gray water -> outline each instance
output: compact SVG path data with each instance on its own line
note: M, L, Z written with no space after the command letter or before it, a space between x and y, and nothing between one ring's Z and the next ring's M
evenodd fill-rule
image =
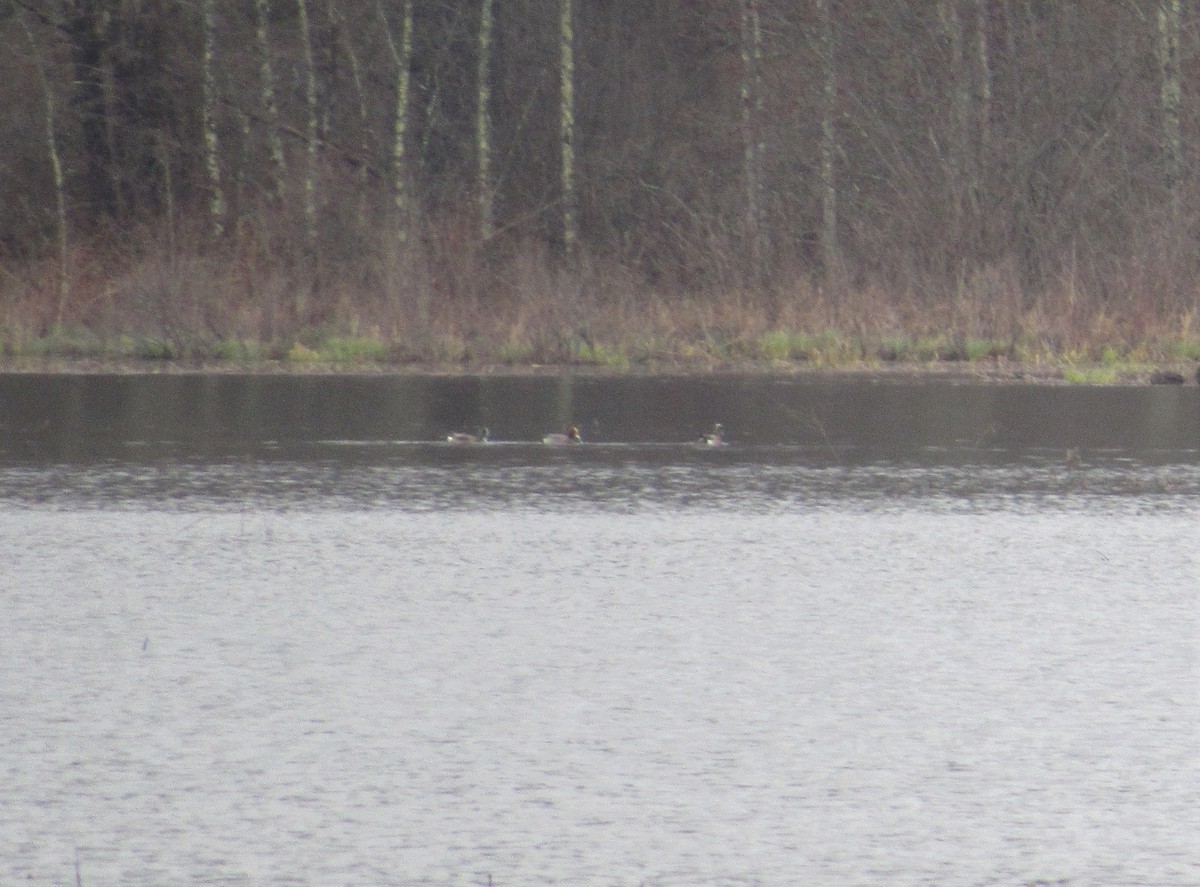
M269 379L0 377L0 850L0 884L705 884L1196 885L1200 880L1200 396L1188 389L1059 389L790 380ZM501 443L464 449L436 442L450 429L489 424ZM588 444L564 450L531 442L570 421L582 425ZM715 452L688 444L719 419L733 444Z

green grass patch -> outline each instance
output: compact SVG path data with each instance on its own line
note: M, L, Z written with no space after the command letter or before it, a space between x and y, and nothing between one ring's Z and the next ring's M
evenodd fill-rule
M287 351L285 357L288 362L309 364L322 362L322 357L318 351L303 344L297 341Z
M1164 347L1164 351L1167 357L1183 360L1200 361L1200 339L1194 338L1192 339L1181 339L1169 342Z
M789 360L794 359L793 341L801 334L773 330L765 333L759 338L758 349L759 355L763 358L771 360Z
M1118 377L1118 368L1114 365L1107 365L1102 364L1079 366L1071 365L1063 368L1063 378L1072 384L1089 385L1109 385L1115 383Z
M966 360L973 362L985 359L994 359L1009 356L1012 352L1012 346L1006 341L988 338L968 337L964 341L963 347Z
M629 356L621 349L598 343L580 342L573 349L573 358L576 363L605 367L613 369L627 369L630 364Z
M8 330L5 339L4 353L17 357L28 357L45 358L50 357L71 358L94 357L103 353L104 349L103 343L97 335L87 330L68 327L54 327L40 335L32 335L22 330L12 329Z
M270 358L267 349L261 342L239 339L220 339L213 342L208 346L211 357L216 360L237 363L252 363Z
M508 365L518 365L535 362L535 351L530 342L509 340L501 343L496 350L496 360L500 363Z
M772 361L800 361L824 364L847 364L862 358L862 346L857 340L829 330L813 333L799 331L773 330L762 334L751 349L751 356Z
M120 357L126 357L142 360L175 360L183 357L182 350L171 340L165 337L145 336L121 336L107 349L110 353Z
M328 363L358 364L387 362L391 356L391 349L388 343L378 338L359 336L331 336L327 338L316 336L309 337L307 341L298 340L286 351L285 358L288 362L309 364Z
M768 367L773 364L804 363L815 369L896 363L915 366L950 361L973 362L999 358L1021 365L1037 366L1077 385L1103 385L1135 380L1157 369L1183 370L1190 381L1200 358L1200 338L1173 329L1174 336L1127 343L1117 339L1065 344L1061 338L1030 333L1009 338L895 332L891 335L864 337L829 327L813 332L800 329L742 330L735 328L706 328L687 336L654 328L632 330L628 339L610 333L607 342L597 342L576 331L548 330L536 336L514 327L490 338L484 333L468 333L455 328L423 329L390 339L378 328L341 323L299 329L266 342L234 336L221 338L209 332L124 332L57 326L44 331L14 323L0 325L0 356L31 360L206 361L251 365L274 360L314 368L416 363L470 366L476 364L581 366L623 372L635 367L681 364L704 369L732 362Z
M878 351L879 358L886 362L930 362L940 359L947 340L942 336L916 336L898 335L896 336L886 336L881 339Z
M388 361L390 351L388 343L374 337L358 336L334 336L326 341L322 350L331 362L342 363L379 363Z
M928 336L895 335L882 337L877 350L877 357L884 362L904 362L921 363L944 362L974 362L980 360L1014 356L1014 345L1006 341L991 338L954 336L940 334Z

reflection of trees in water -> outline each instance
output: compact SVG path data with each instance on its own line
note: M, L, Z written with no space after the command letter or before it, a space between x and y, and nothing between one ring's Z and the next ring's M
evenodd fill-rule
M130 455L132 445L161 444L200 454L231 448L251 452L268 446L309 445L323 441L373 443L443 441L449 432L487 427L497 442L539 442L547 432L577 425L588 444L690 444L722 423L731 455L772 447L799 448L824 460L852 462L858 453L998 453L1089 454L1111 451L1146 459L1154 453L1196 452L1200 410L1193 386L1099 387L942 383L814 376L807 380L764 377L398 376L166 374L93 376L16 374L0 377L1 443L22 453Z

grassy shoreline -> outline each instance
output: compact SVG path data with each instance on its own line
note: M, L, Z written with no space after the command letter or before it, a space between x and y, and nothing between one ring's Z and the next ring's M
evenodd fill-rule
M270 267L247 280L238 276L236 256L228 264L136 263L122 275L97 269L95 280L70 287L70 301L57 302L41 277L18 297L0 300L0 372L117 372L497 374L553 373L606 374L757 374L836 373L939 376L1015 382L1095 384L1141 384L1176 376L1193 385L1200 360L1200 306L1182 296L1162 305L1131 295L1122 303L1078 297L1069 287L1027 296L1013 282L984 291L942 292L936 288L892 290L869 282L830 293L805 278L769 288L659 291L608 265L549 278L548 264L518 256L506 262L466 262L466 282L446 290L412 281L384 285L347 273L323 289L291 283Z
M460 230L434 228L400 251L391 240L367 241L349 255L312 264L260 253L241 241L184 252L158 243L156 234L111 242L98 237L78 243L65 272L43 261L0 270L0 372L425 373L744 374L849 373L1077 384L1144 384L1170 373L1193 385L1200 360L1200 303L1193 280L1115 279L1086 289L1075 275L1049 279L1034 287L1009 265L985 268L949 281L907 265L824 279L784 269L771 281L751 287L731 259L725 275L652 279L618 258L586 255L567 265L548 248L513 237L483 250L464 247Z
M582 355L574 359L557 361L473 359L441 360L408 355L398 358L380 342L378 348L352 349L341 347L276 350L254 347L239 355L198 351L176 355L165 350L149 353L123 349L35 349L29 353L0 353L0 374L98 374L121 375L156 374L272 375L550 375L567 374L601 376L680 375L696 376L711 375L837 376L989 383L1060 385L1123 385L1170 384L1200 385L1200 343L1186 343L1179 348L1122 357L1111 352L1097 360L1050 352L1033 354L1021 359L998 353L964 358L927 353L896 356L877 354L805 357L724 356L700 353L690 357L647 356L629 360L619 348L603 359Z

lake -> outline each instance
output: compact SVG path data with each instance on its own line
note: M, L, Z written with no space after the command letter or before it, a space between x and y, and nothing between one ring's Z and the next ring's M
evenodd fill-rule
M0 375L0 775L0 884L382 885L1194 885L1200 882L1200 394L1196 387L1056 387L820 377L373 377ZM489 427L494 443L453 447L446 433ZM545 446L542 434L579 425L583 446ZM726 448L693 443L717 421L729 430Z

